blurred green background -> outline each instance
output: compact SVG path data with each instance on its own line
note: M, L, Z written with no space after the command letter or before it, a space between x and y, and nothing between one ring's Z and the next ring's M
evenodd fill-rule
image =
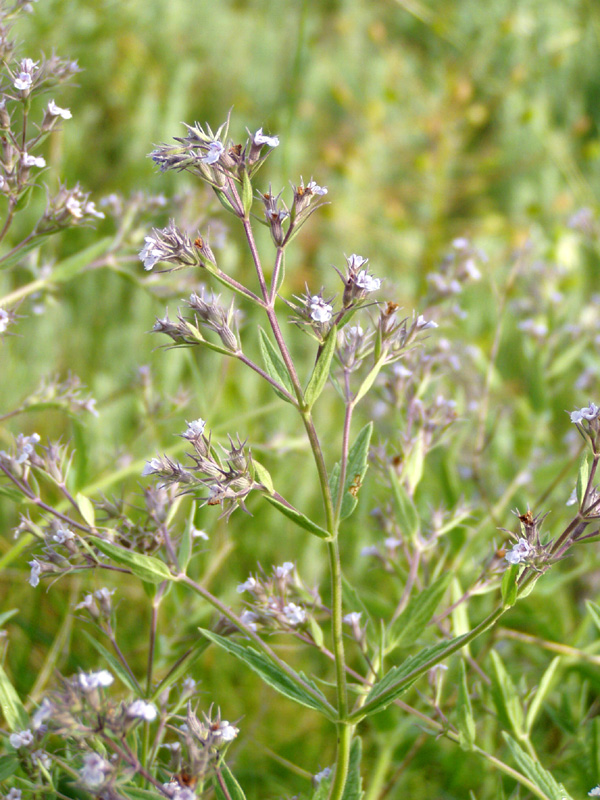
M576 478L565 410L599 399L597 348L600 329L597 301L599 260L596 238L568 228L569 217L584 206L596 210L600 167L600 5L592 0L440 0L271 1L125 0L121 2L41 0L16 28L26 56L53 52L78 61L83 71L54 100L74 113L48 146L61 181L81 184L97 199L111 192L145 191L172 195L194 185L188 175L158 174L147 155L155 145L183 133L182 121L219 125L232 108L231 134L236 141L261 126L282 139L257 180L257 188L277 191L304 176L328 187L330 204L311 220L288 255L288 295L325 284L329 293L340 289L330 264L343 265L343 253L369 256L374 273L386 277L383 297L420 310L428 272L435 270L455 237L468 236L490 256L481 279L460 298L467 315L438 331L463 352L474 348L470 367L438 384L459 403L454 438L431 455L419 497L422 514L463 494L476 505L468 560L452 553L470 580L501 536L495 528L514 525L507 509L534 503L565 469L543 509L553 508L552 525L567 518L564 503ZM274 395L209 355L157 350L157 341L146 334L166 305L138 284L142 265L133 257L128 278L107 270L82 275L49 297L41 316L23 304L17 334L0 345L0 413L7 413L47 374L75 372L98 400L99 419L73 420L54 412L10 420L2 434L2 448L18 430L71 440L78 448L74 475L80 489L101 485L107 493L139 492L142 460L172 446L186 419L207 418L217 435L240 433L250 441L300 507L317 509L314 485L297 486L298 468L306 457L300 430L285 427L292 418L273 409ZM220 704L227 719L243 718L235 757L238 776L252 798L309 791L305 782L268 757L268 747L313 773L330 763L334 747L310 715L299 715L222 656L211 651L197 668L207 701ZM364 774L374 768L382 742L391 742L389 777L408 758L389 786L386 796L420 798L498 797L497 776L476 762L449 743L427 739L412 752L421 732L395 710L379 716L369 732ZM68 579L36 594L43 612L32 601L24 553L0 574L6 607L22 609L11 625L7 663L21 693L28 694L59 630L64 634L56 666L67 675L97 658L82 640L71 641L70 609L84 586ZM321 545L280 522L273 512L256 503L254 519L236 514L227 528L209 508L196 521L212 535L207 551L198 561L199 575L210 566L215 592L235 603L235 587L255 566L295 559L308 582L322 580L326 563ZM598 556L587 553L560 566L512 616L509 626L582 647L595 639L582 601L596 598ZM572 790L587 791L595 784L596 746L577 738L600 687L594 670L573 668L544 719L552 734L539 730L539 752ZM474 442L469 400L481 389L489 365L502 297L508 302L496 365L491 371L489 429L494 432L480 483L463 480L459 462ZM386 495L375 479L365 489L363 510L352 521L344 547L346 568L369 598L390 578L357 558L361 547L377 539L367 512ZM211 614L194 600L173 591L160 642L162 663L169 664ZM509 644L502 653L533 686L552 657L544 650ZM143 671L146 643L135 604L122 603L120 626L133 662ZM93 231L72 231L49 243L48 257L60 259L112 230L109 219ZM221 258L241 276L248 274L249 262L238 232L231 229ZM322 403L321 428L327 445L339 447L338 408L333 395ZM4 501L0 507L0 556L11 555L15 510ZM536 340L517 328L525 318L546 324L549 334ZM525 266L505 291L516 251L531 247ZM17 268L1 278L2 295L28 278ZM151 367L152 387L144 393L137 373L141 364ZM529 482L507 492L518 471L529 467ZM489 749L502 746L492 725L484 727ZM123 593L143 604L143 594L133 582ZM489 505L506 498L497 518L485 515ZM190 394L186 407L171 400L182 388ZM168 303L173 312L181 295L173 294ZM575 383L587 368L586 384Z

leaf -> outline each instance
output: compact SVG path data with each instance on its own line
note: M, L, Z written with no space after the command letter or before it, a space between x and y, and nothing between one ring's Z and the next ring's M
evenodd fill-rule
M259 326L259 343L264 366L267 373L271 378L279 383L292 395L294 395L294 391L288 371L280 355L263 329ZM274 387L272 387L277 395L286 402L290 402L288 398Z
M160 583L165 580L175 580L166 564L153 556L145 555L119 547L95 536L89 536L88 540L94 544L100 551L117 563L129 568L131 572L144 581L151 583Z
M245 217L248 218L250 213L253 201L253 190L250 178L246 169L244 167L242 174L242 193L241 198Z
M272 505L280 511L283 515L287 517L300 527L308 531L319 538L327 540L331 538L329 532L319 526L303 514L295 509L291 508L274 497L266 494L262 496Z
M588 483L590 471L590 467L587 452L581 462L578 473L576 488L576 493L580 509L582 504Z
M2 626L14 616L19 612L19 609L12 609L1 614L0 615L0 626Z
M246 800L245 795L242 789L234 776L229 769L225 762L222 762L217 769L218 774L214 778L214 786L216 795L219 800ZM219 781L219 775L225 786L226 792L224 792Z
M268 685L286 697L323 714L329 718L335 717L335 712L325 697L311 680L297 673L290 668L293 678L288 672L284 672L281 667L253 648L233 642L226 638L205 629L199 628L202 635L244 663L253 671ZM315 693L310 693L301 684L307 684Z
M343 497L341 505L340 520L350 517L358 502L357 496L361 486L368 467L368 455L370 442L373 430L373 425L371 421L360 431L348 454L348 458L345 482L343 489ZM331 471L329 482L333 500L336 505L339 491L340 467L339 461Z
M586 605L587 609L595 624L600 632L600 608L597 604L590 600L586 600Z
M255 474L255 479L263 485L268 493L272 495L275 492L272 478L268 470L259 462L253 458L252 460L252 464Z
M502 732L503 737L507 743L515 761L520 769L541 791L545 793L550 800L574 800L567 792L562 784L559 784L549 772L543 768L541 764L530 757L508 733Z
M359 800L363 797L362 784L362 779L360 774L360 770L362 751L362 743L360 737L354 737L351 744L349 766L347 777L342 796L342 800Z
M4 496L8 498L13 502L18 504L24 501L24 497L21 492L11 486L0 486L0 496Z
M413 501L406 491L400 480L396 471L393 467L389 467L389 476L397 522L398 522L402 531L404 540L412 541L420 533L420 523L419 516Z
M541 678L540 683L530 704L527 711L525 723L525 729L528 734L531 732L537 716L549 692L555 677L556 672L561 660L561 656L557 656L551 662Z
M8 726L11 731L21 731L27 728L29 724L29 717L17 693L2 666L0 666L0 709Z
M329 332L322 351L318 359L305 391L304 399L305 399L306 408L310 410L325 387L330 371L331 364L335 351L337 339L337 327L334 325Z
M448 570L428 587L417 595L412 597L404 610L391 626L391 639L390 650L398 646L408 647L414 643L421 635L430 621L435 611L447 589L452 575Z
M4 781L16 772L20 765L18 758L14 755L5 755L0 757L0 781Z
M227 211L236 215L237 217L237 213L227 197L223 191L218 189L213 186L214 191L219 201L222 205Z
M118 659L89 633L85 630L82 630L82 633L92 646L102 657L120 680L134 695L138 696L140 693L140 686L131 677L127 671Z
M75 498L79 512L87 525L93 528L95 525L95 509L90 499L82 493L78 493Z
M349 582L347 578L343 575L342 580L342 585L343 601L344 607L349 609L352 611L361 611L370 622L372 622L370 613L362 599L354 587Z
M88 267L98 258L106 253L109 249L113 241L111 237L106 237L58 263L54 268L51 275L51 281L54 283L63 283L68 281L75 277L83 270Z
M462 658L460 664L461 674L461 678L458 689L457 708L457 714L458 718L457 723L459 734L460 745L462 749L468 751L473 749L476 734L476 730L468 688L465 664Z
M505 570L502 580L501 587L501 593L504 608L512 607L516 602L518 595L518 586L517 579L520 571L520 567L518 564L514 564Z
M524 735L524 715L522 705L515 686L497 651L493 650L490 653L494 669L490 676L492 680L492 696L501 720L506 727L510 727L519 738Z
M426 450L423 430L420 430L416 437L404 462L403 467L403 476L407 483L409 492L412 496L413 495L423 475L425 456Z

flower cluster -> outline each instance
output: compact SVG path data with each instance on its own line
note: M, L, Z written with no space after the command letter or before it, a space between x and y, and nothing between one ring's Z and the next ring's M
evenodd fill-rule
M320 605L320 599L316 590L309 590L299 579L295 571L295 565L291 562L285 562L281 565L273 567L270 574L251 575L237 587L238 593L250 595L252 599L240 617L243 623L252 630L257 630L259 626L271 630L291 630L303 625L307 620L307 603L313 608Z

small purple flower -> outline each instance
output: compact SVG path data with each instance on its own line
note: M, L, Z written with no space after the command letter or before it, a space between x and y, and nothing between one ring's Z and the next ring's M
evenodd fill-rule
M437 323L433 321L427 321L422 314L417 317L416 328L419 330L425 330L439 327Z
M199 438L203 433L206 425L206 421L200 418L199 418L191 422L186 423L188 427L182 437L190 440L194 440Z
M512 565L523 563L531 556L533 549L526 539L521 537L518 542L510 551L506 553L505 558L508 563Z
M253 144L258 146L267 145L270 147L276 147L280 144L278 136L270 136L263 134L262 126L256 132L253 137Z
M127 716L134 718L139 718L151 723L156 718L158 713L156 707L152 704L140 699L136 699L129 707L127 711Z
M375 277L371 275L365 270L362 270L357 274L355 284L360 288L369 293L379 290L381 286L381 279Z
M600 797L600 785L598 785L590 790L588 793L588 796L593 797Z
M313 780L316 785L319 785L323 780L328 779L331 775L332 771L330 767L326 767L321 771L313 776Z
M28 729L18 732L12 733L9 738L10 743L14 749L18 749L23 747L27 747L33 743L34 739L32 732Z
M311 318L316 322L323 324L329 321L333 314L333 307L324 301L322 297L315 295L310 298L309 306Z
M328 192L326 187L319 186L313 179L306 185L306 190L310 191L314 195L325 196Z
M142 471L142 476L146 476L159 473L161 472L163 467L161 459L155 457L147 461Z
M306 613L305 609L292 602L285 605L283 611L287 621L292 626L300 625L306 621Z
M28 152L23 152L21 158L22 164L26 167L31 167L35 166L41 168L45 167L46 165L45 159L42 157L36 157L27 153Z
M62 108L56 105L55 100L50 100L48 106L48 113L52 116L59 116L66 120L72 118L72 114L70 110Z
M283 563L283 565L275 567L274 570L275 576L280 579L285 578L289 573L293 571L294 567L294 563L288 561Z
M85 673L80 673L78 677L80 687L86 692L94 690L101 687L108 687L113 683L114 679L111 673L106 670L101 670L97 672Z
M353 627L360 625L360 620L363 612L351 612L343 617L343 621L349 625Z
M29 584L34 588L38 586L40 581L40 576L42 569L40 562L39 563L35 558L32 562L28 562L31 569L29 580Z
M38 63L29 58L21 60L20 71L13 81L14 88L23 93L29 94L33 84L33 74L38 68Z
M10 323L10 316L6 310L0 307L0 334L6 331Z
M256 579L251 575L245 582L237 586L237 592L241 594L246 591L253 592L257 585Z
M258 620L258 616L250 610L245 609L240 616L241 622L249 629L253 631L257 630L256 620Z
M80 774L83 783L90 788L97 788L103 784L106 778L106 773L111 767L98 753L87 753L84 757L84 767L81 769Z
M210 165L218 162L225 149L223 145L220 141L216 140L209 143L206 154L199 159L202 162Z
M593 403L590 403L588 407L584 407L580 409L577 409L570 413L570 421L576 424L586 421L591 421L598 418L600 414L600 408Z

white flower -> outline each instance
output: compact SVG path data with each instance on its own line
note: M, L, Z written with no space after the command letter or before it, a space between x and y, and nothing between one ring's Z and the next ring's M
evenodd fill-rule
M294 563L289 561L283 563L283 565L274 568L274 572L277 578L281 579L287 576L291 572L293 571L294 567Z
M569 506L575 505L578 501L577 488L577 486L575 486L572 491L567 501L566 500L566 505Z
M136 699L129 707L127 711L127 716L135 718L140 718L148 722L152 722L156 718L158 713L156 707L152 704L140 699Z
M10 322L10 317L8 313L4 308L0 308L0 334L6 331Z
M351 256L347 258L347 263L349 271L355 271L368 262L368 259L356 254L352 254Z
M94 596L99 600L110 601L111 596L115 593L116 589L108 590L106 586L94 592Z
M42 766L44 769L49 770L51 766L51 761L50 757L47 753L42 750L38 749L31 754L32 761Z
M187 439L192 440L199 438L203 434L206 424L205 420L199 418L191 422L186 422L188 427L183 435L183 437Z
M41 572L41 564L35 559L28 563L31 569L29 580L29 584L34 588L39 585L40 579L39 577Z
M359 625L361 616L362 616L362 612L351 612L343 617L343 621L353 627Z
M76 197L72 195L66 200L65 207L72 216L77 219L81 219L84 213L81 202Z
M45 158L41 157L36 157L25 152L23 152L21 158L23 165L27 167L32 167L34 166L42 168L46 166Z
M331 318L333 313L333 309L331 305L326 303L320 296L312 296L309 305L311 318L315 321L321 323L328 322Z
M378 556L380 555L379 550L374 544L370 546L366 546L361 549L360 555L363 557Z
M473 280L479 280L481 277L481 273L477 267L474 258L469 258L464 262L463 267L468 276Z
M20 72L18 76L13 83L14 87L19 91L26 91L30 90L32 85L33 81L32 75L26 72Z
M39 707L35 712L32 718L32 726L34 730L39 730L42 726L46 719L50 717L53 711L53 707L52 704L48 698L43 698L41 705Z
M355 282L358 287L369 293L380 289L381 285L381 279L372 276L365 270L361 270L358 274Z
M257 585L256 579L251 575L245 582L237 586L237 592L241 594L246 591L252 592Z
M394 374L398 377L403 378L407 378L412 375L412 371L401 364L397 363L399 364L394 365L393 370Z
M20 732L12 733L9 738L10 744L14 747L12 748L18 749L22 747L26 747L33 743L34 739L32 732L28 729L27 729Z
M204 156L200 158L200 162L208 164L213 164L217 162L223 153L225 148L221 142L217 140L211 142L208 146L208 150Z
M5 797L5 800L21 800L22 796L22 790L14 787L13 786Z
M394 550L402 544L402 540L394 537L389 537L384 540L384 544L387 549Z
M533 549L526 539L521 537L518 542L510 551L506 553L505 558L508 563L512 565L523 563L528 559L531 554Z
M88 201L85 206L85 213L90 216L93 216L99 219L104 219L106 215L102 212L97 210L95 206L95 202L91 201Z
M270 147L275 147L279 145L279 140L278 136L270 136L263 134L262 127L256 131L253 137L253 143L258 146L267 144Z
M208 542L209 538L207 533L203 530L198 529L192 526L191 531L191 535L192 539L202 539Z
M85 609L88 610L94 608L94 598L93 594L87 594L81 602L75 606L75 610Z
M253 631L257 631L257 626L254 621L258 620L258 616L254 613L247 609L242 612L240 616L241 622L249 629Z
M182 685L185 692L194 692L196 688L196 682L193 678L189 677L184 680Z
M318 785L325 779L329 778L331 774L331 768L327 767L318 773L314 775L313 780Z
M307 184L306 189L309 190L314 195L325 196L328 192L327 187L322 187L317 184L313 179Z
M144 240L145 244L141 251L139 253L139 257L143 264L145 270L149 271L163 258L163 252L158 246L157 241L151 236L146 236Z
M453 247L458 250L466 250L469 246L469 240L463 237L458 237L460 238L455 238L452 242Z
M106 670L101 670L97 672L85 673L80 673L78 677L81 688L86 692L91 691L100 687L108 687L113 683L114 677Z
M592 789L588 792L588 796L593 797L600 797L600 784Z
M423 315L419 315L417 319L416 327L420 330L424 330L438 327L438 324L433 321L427 321Z
M54 100L50 100L48 106L48 113L53 116L59 116L66 120L71 119L72 115L70 110L62 108L56 105Z
M518 324L518 329L524 332L532 334L535 338L544 338L548 333L548 329L546 324L542 322L536 322L532 319L525 319Z
M284 614L288 623L293 626L301 624L306 620L306 610L294 603L290 603L284 606L283 611Z
M109 765L98 753L87 753L84 757L84 766L80 772L82 781L90 788L96 788L102 785L105 780L105 772L109 769Z
M65 542L74 538L74 533L67 528L59 528L53 536L53 540L60 544L64 544Z
M160 473L162 469L162 461L158 458L153 458L147 461L142 471L142 476L147 476L153 474Z
M239 732L239 729L232 725L226 720L224 720L218 723L218 728L213 730L215 737L221 738L224 742L229 742L236 738Z
M581 408L570 413L570 420L574 423L580 423L584 420L591 421L597 418L600 414L600 408L593 403L592 403L587 407Z

